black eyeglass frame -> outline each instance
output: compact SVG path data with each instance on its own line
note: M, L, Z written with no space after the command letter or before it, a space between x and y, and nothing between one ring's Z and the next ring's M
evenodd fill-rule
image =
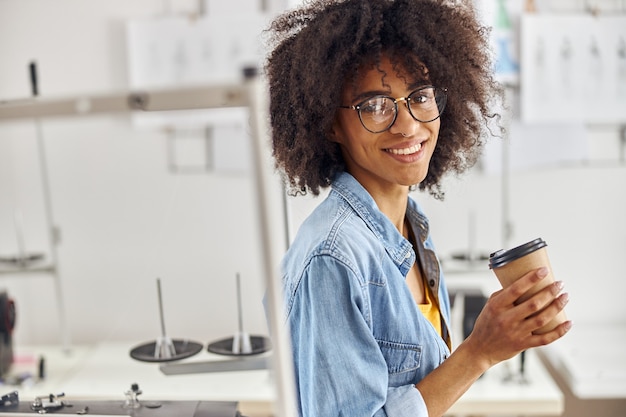
M357 111L359 119L363 127L368 131L372 133L381 133L390 129L396 121L399 109L398 108L398 102L403 101L405 102L412 118L417 121L423 123L428 123L440 118L447 104L447 88L441 88L430 85L426 85L418 88L409 93L406 97L395 98L387 95L376 95L369 97L354 105L340 105L339 108L349 109ZM361 108L364 103L375 98L387 98L392 100L394 104L394 117L385 129L375 131L368 128L363 121L361 113ZM411 96L420 91L429 88L433 89L435 92L435 99L438 109L438 116L430 120L419 120L412 112L410 103L411 101ZM441 91L441 104L437 99L437 93Z

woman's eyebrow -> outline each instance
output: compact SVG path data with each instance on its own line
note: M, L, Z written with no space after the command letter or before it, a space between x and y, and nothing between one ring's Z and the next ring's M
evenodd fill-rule
M386 96L390 96L391 92L389 90L379 89L377 90L369 90L361 92L352 98L351 102L356 102L361 101L374 96L382 95ZM409 91L413 91L421 87L430 85L430 81L425 79L421 79L406 85L408 90Z
M413 90L426 86L431 85L429 81L430 80L422 79L409 84L409 90Z
M352 98L352 102L355 102L363 100L370 98L374 96L383 95L388 96L391 92L387 90L367 90L369 91L364 91L359 93L355 96Z

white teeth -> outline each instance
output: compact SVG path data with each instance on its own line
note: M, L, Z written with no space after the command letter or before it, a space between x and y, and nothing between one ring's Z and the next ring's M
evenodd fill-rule
M387 149L387 151L393 154L400 155L407 155L412 154L418 152L421 148L421 144L418 144L408 148L398 149Z

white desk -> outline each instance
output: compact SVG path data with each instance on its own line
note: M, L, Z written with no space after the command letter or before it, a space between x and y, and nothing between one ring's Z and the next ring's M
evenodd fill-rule
M124 392L130 389L132 383L137 383L142 391L139 400L172 400L235 401L239 402L241 411L250 416L265 416L270 415L275 394L269 370L195 374L166 376L160 371L158 363L139 362L129 356L130 349L137 343L108 343L95 346L74 346L68 354L59 346L50 346L15 348L15 357L44 357L46 365L46 379L32 384L27 384L18 388L20 399L30 401L36 397L51 394L65 393L68 400L125 400ZM199 361L222 360L224 357L204 351L184 361ZM5 386L5 391L11 391L10 387Z
M575 323L574 327L565 337L546 347L542 348L541 352L563 379L575 396L581 399L626 399L626 355L623 350L626 343L626 325L589 324Z
M535 352L531 350L526 353L525 370L526 382L521 384L519 376L519 358L517 357L495 366L488 371L473 385L449 411L448 415L461 415L484 416L490 415L507 416L559 416L563 413L564 407L563 394L542 364Z
M73 348L70 355L65 354L60 347L15 348L16 358L31 354L45 357L47 369L47 378L30 386L19 388L21 400L31 400L37 396L64 392L68 398L77 400L92 399L124 400L124 394L135 381L143 392L139 400L214 400L239 401L241 412L252 417L270 415L275 394L270 370L240 371L166 376L159 369L159 364L142 362L130 358L129 352L134 343L122 344L105 344L97 346L81 346ZM510 415L514 416L559 415L563 412L563 396L533 352L528 352L526 364L529 383L522 385L515 381L503 382L509 370L518 371L518 359L494 367L473 386L450 411L450 415ZM224 359L204 351L184 362ZM6 392L11 390L5 386Z

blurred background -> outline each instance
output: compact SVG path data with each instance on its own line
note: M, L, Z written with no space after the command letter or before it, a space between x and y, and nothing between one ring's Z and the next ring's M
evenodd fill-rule
M0 286L15 302L17 320L13 336L14 345L99 343L105 341L142 342L160 334L155 279L161 278L166 325L171 336L208 341L234 334L237 327L236 274L242 278L243 320L249 333L268 334L262 300L265 288L259 274L261 259L257 230L246 110L233 109L216 111L187 111L150 114L113 114L0 121ZM453 285L462 287L478 280L487 288L498 289L485 259L489 253L539 237L547 241L553 269L570 294L567 315L580 327L623 329L626 324L623 262L626 250L626 1L518 0L476 0L484 24L491 26L497 76L507 90L507 106L501 109L506 135L490 138L481 161L466 176L446 179L444 202L416 192L413 196L425 207L439 255ZM263 30L273 16L300 3L295 0L0 0L0 101L24 100L34 96L29 70L35 64L40 98L58 98L241 81L243 67L263 65ZM319 199L308 197L287 198L288 237L278 231L275 238L288 240ZM586 342L608 348L600 341L581 336ZM282 221L283 211L274 213Z

